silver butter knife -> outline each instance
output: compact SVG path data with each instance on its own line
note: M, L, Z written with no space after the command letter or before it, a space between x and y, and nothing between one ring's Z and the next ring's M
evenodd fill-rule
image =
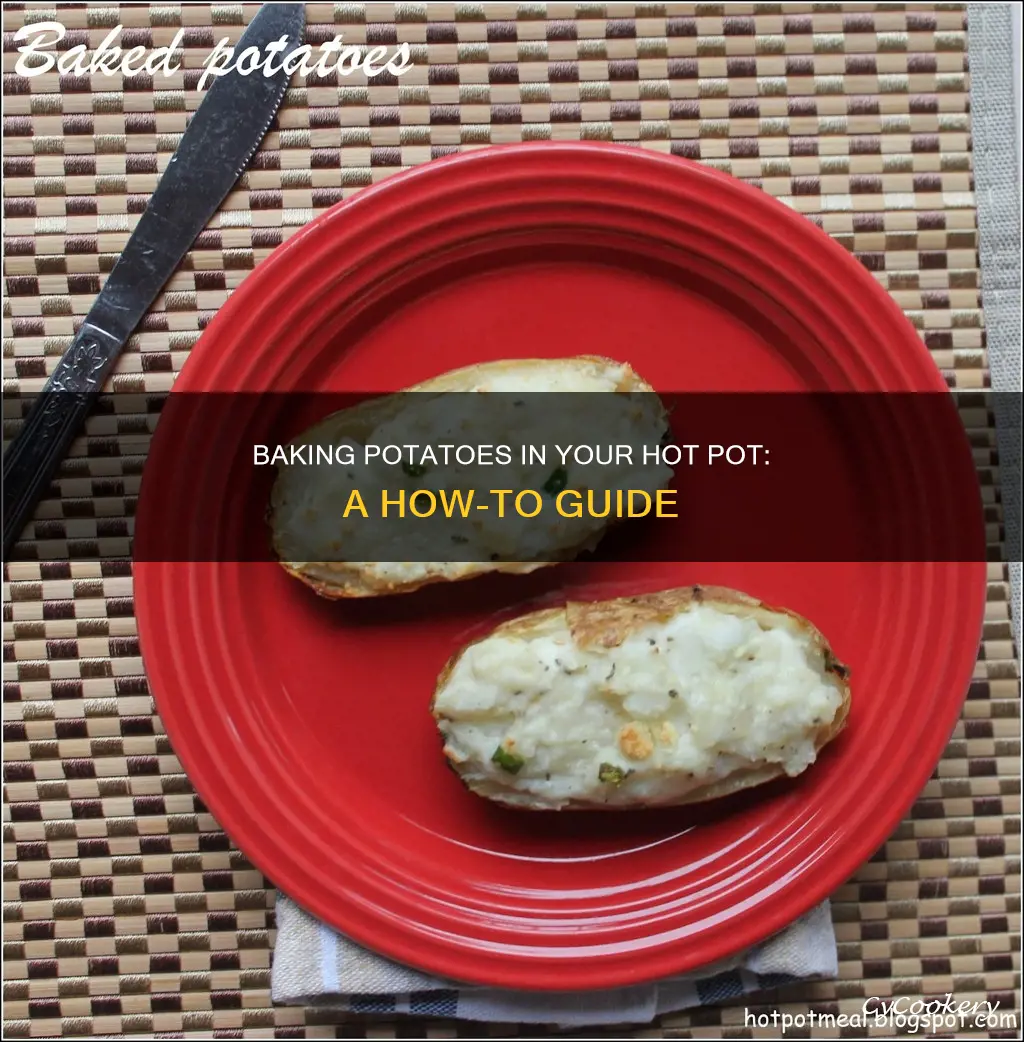
M58 363L3 457L3 555L6 560L87 415L124 345L194 241L227 196L263 139L284 97L290 77L281 67L285 57L302 44L305 21L303 3L266 3L251 21L237 45L236 54L249 47L263 49L286 36L287 48L275 55L276 73L268 77L261 68L244 77L233 71L216 78L193 116L148 205L72 343Z

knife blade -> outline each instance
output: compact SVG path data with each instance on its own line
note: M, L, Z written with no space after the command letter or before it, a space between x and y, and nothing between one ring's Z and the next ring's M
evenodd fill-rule
M198 107L169 162L148 205L71 344L57 364L3 457L3 557L7 560L41 496L80 429L105 380L132 333L196 239L242 174L269 128L285 94L291 76L283 70L284 58L302 44L305 22L303 3L266 3L242 33L235 55L252 46L260 50L286 36L288 45L274 57L278 72L266 77L262 69L241 77L235 70L216 78Z

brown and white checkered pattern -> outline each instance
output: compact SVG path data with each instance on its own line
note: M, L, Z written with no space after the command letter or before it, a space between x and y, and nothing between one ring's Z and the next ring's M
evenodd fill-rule
M759 185L814 220L855 255L904 308L953 387L982 388L988 380L978 269L964 6L960 5L584 3L309 4L308 42L410 43L415 67L400 79L296 81L258 155L133 337L113 379L120 391L166 390L208 321L255 264L322 209L405 167L459 150L520 140L614 140L697 159ZM189 785L156 717L139 655L129 569L80 556L72 563L12 563L4 574L5 898L5 1034L10 1037L123 1033L288 1037L363 1036L366 1022L306 1009L270 1008L268 971L274 923L271 891L220 830ZM198 102L198 68L219 37L237 38L256 5L6 4L4 12L5 387L37 390L98 291ZM992 564L983 644L963 717L934 777L896 834L834 898L841 977L766 996L764 1008L855 1012L867 996L945 994L1019 1008L1019 667L1011 638L1005 568ZM141 464L115 423L93 420L40 509L37 538L73 538L87 497L90 524L125 516L137 491ZM58 18L70 29L65 43L94 46L119 22L128 46L163 47L184 25L184 71L169 78L14 76L13 31L27 21ZM743 1010L734 1005L665 1017L654 1035L743 1036ZM475 1034L471 1025L383 1020L377 1034ZM1000 511L995 484L988 492L994 520Z

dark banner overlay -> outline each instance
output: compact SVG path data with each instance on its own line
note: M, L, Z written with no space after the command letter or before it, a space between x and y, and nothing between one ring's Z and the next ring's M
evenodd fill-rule
M954 561L1021 558L1021 546L1005 546L993 412L1020 417L1020 396L978 392L909 394L519 393L499 392L383 395L107 394L97 399L83 439L79 439L13 554L12 560L110 558L173 561L552 561L577 557L627 561ZM13 436L32 398L5 399L5 442Z

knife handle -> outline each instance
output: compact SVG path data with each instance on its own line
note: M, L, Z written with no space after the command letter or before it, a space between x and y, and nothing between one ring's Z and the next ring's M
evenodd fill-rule
M3 557L6 561L29 520L41 494L52 478L95 401L121 346L121 340L86 321L30 409L21 428L3 457Z

